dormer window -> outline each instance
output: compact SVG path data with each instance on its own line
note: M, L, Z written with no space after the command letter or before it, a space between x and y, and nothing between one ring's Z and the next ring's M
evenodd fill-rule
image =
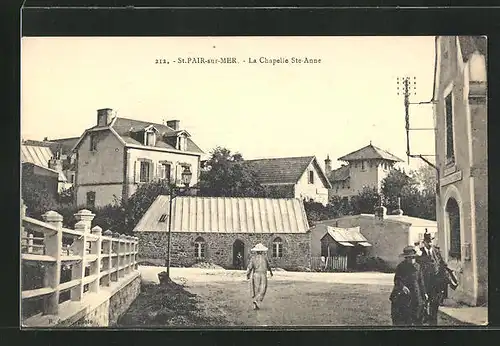
M149 146L155 146L156 144L156 132L158 131L154 126L150 125L144 129L144 145Z
M177 145L177 149L182 151L186 151L187 149L187 137L186 139L185 135L180 135L178 136Z
M145 132L145 145L148 146L155 146L156 139L156 135L154 131L149 131Z

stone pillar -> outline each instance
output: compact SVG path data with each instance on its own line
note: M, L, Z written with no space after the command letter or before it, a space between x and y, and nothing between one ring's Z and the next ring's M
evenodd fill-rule
M86 231L90 232L92 220L94 219L95 215L90 211L89 210L83 209L74 214L74 216L77 222L82 222L84 223L86 227Z
M91 230L92 234L98 238L94 242L95 246L92 247L91 255L97 255L96 259L91 265L90 275L96 275L96 280L89 284L89 291L95 293L99 293L100 284L101 254L102 238L101 240L102 232L102 227L96 226Z
M85 259L86 247L85 245L87 240L86 237L87 224L83 221L78 221L75 226L75 231L79 231L82 235L81 238L75 239L72 246L73 248L73 255L77 256L81 256L81 260L76 263L72 265L72 280L81 280L81 282L76 286L72 288L70 293L72 301L80 301L83 296L83 290L84 286L82 281L85 276Z
M55 233L45 233L44 240L46 255L53 257L56 261L52 262L48 262L47 268L44 277L44 286L54 289L53 293L44 298L44 303L43 314L58 315L59 299L60 294L59 289L61 270L62 234L62 227L63 217L55 211L49 211L42 215L42 217L46 223L58 229Z

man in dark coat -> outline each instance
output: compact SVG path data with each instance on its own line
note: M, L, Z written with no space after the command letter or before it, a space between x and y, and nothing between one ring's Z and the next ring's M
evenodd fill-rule
M394 279L394 288L390 295L391 305L391 317L394 325L417 326L422 324L424 308L427 297L425 293L425 288L421 269L415 259L417 253L413 246L406 246L401 255L404 259L396 268Z
M439 247L431 244L433 239L426 229L424 236L423 245L421 248L421 255L417 257L417 261L421 266L423 274L426 292L429 298L428 305L428 321L429 325L437 325L437 317L439 306L442 304L447 284L447 277L446 275L447 265L443 259L440 252Z

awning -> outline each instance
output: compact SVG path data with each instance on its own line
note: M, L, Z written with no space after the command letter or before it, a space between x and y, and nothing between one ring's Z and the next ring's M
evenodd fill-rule
M348 242L340 242L338 243L344 246L348 246L353 247L354 245L352 243Z
M357 243L360 245L366 247L372 246L370 243L366 242L359 242L361 243Z

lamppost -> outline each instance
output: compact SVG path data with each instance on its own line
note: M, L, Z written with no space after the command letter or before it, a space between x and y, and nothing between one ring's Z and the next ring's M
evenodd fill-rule
M169 220L168 230L167 245L167 258L166 262L167 272L166 270L167 281L170 281L170 265L171 260L170 256L171 252L171 242L172 220L172 210L173 200L177 195L175 194L183 190L174 184L169 184L169 192L170 196L169 205L169 212L168 216ZM190 167L185 167L181 175L181 181L186 190L188 188L192 178L192 173L189 168Z

